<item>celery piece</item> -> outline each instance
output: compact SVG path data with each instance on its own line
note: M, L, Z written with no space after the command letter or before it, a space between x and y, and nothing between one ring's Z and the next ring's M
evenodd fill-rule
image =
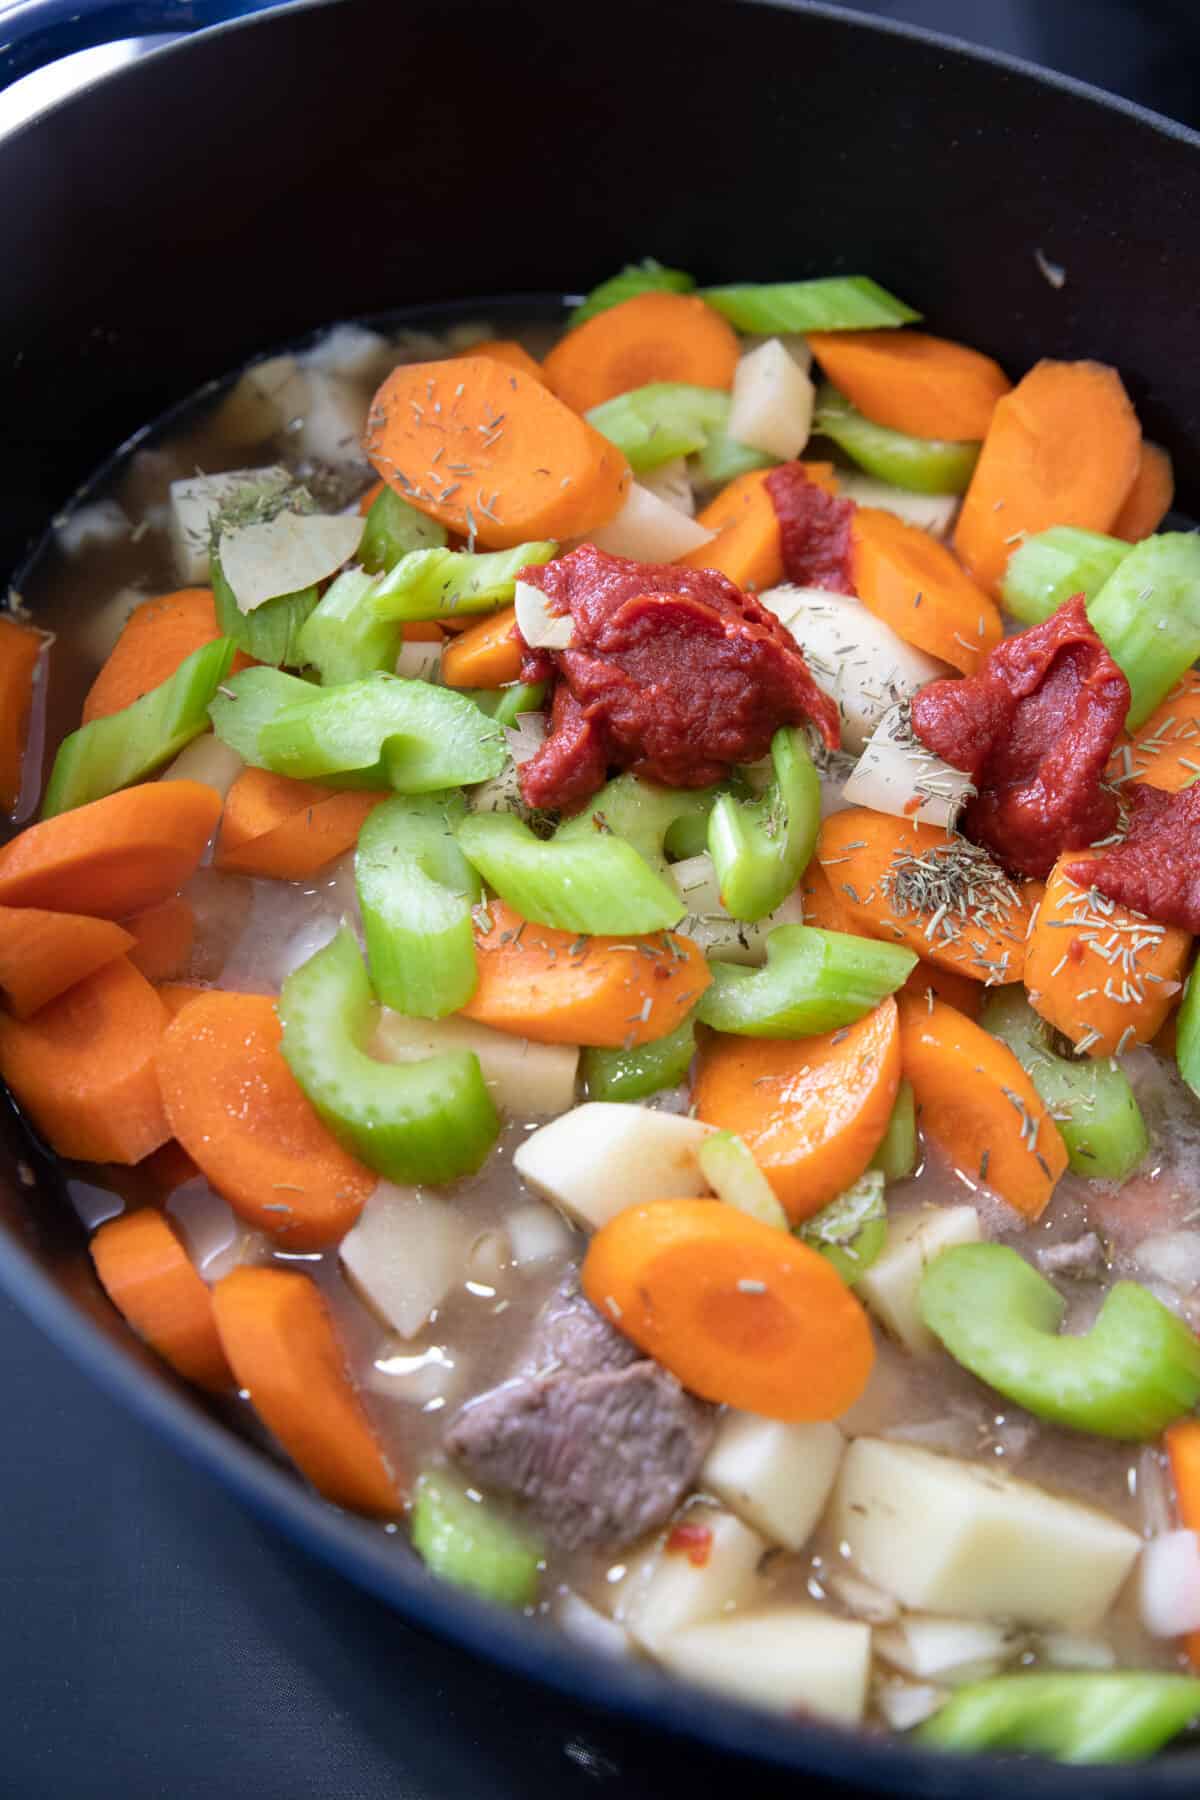
M1154 535L1134 546L1088 605L1089 621L1129 680L1132 698L1125 728L1136 731L1200 654L1200 539L1192 532Z
M657 873L666 872L665 843L681 821L699 821L707 835L707 823L718 789L676 789L654 784L627 773L613 779L588 802L584 809L560 826L553 841L559 844L587 842L598 836L613 835L630 843Z
M1128 1078L1113 1059L1069 1059L1053 1053L1051 1027L1033 1010L1019 984L992 991L979 1022L1015 1054L1056 1123L1067 1147L1071 1171L1087 1177L1123 1181L1139 1167L1149 1150L1148 1130Z
M535 1539L497 1514L487 1499L475 1499L444 1470L429 1469L419 1476L414 1497L410 1525L412 1544L432 1572L495 1603L522 1608L536 1601L540 1569L544 1562L544 1549Z
M408 553L419 550L444 547L447 542L447 531L438 521L417 510L386 484L369 508L357 556L363 568L372 574L388 573Z
M712 1133L704 1139L697 1154L702 1173L719 1200L771 1227L786 1231L788 1227L787 1215L745 1141L732 1131L723 1130Z
M478 981L471 907L482 895L479 879L460 851L454 832L467 810L462 795L455 793L396 797L375 808L361 828L355 854L355 873L372 984L381 1002L408 1017L439 1018L458 1009L472 997Z
M686 293L695 288L694 277L683 271L664 267L651 257L638 264L626 265L621 272L598 285L572 311L568 320L568 328L572 329L590 318L627 300L648 292L667 292Z
M783 283L735 285L700 289L700 297L729 320L738 331L757 334L801 333L845 329L884 328L919 320L921 316L870 278L862 276L842 276Z
M870 421L833 388L825 384L818 391L813 420L813 433L830 438L858 467L889 484L927 494L960 494L967 490L980 450L979 442L926 439L904 434Z
M712 981L698 1003L697 1015L701 1022L720 1032L770 1038L806 1037L834 1031L865 1016L903 984L919 959L903 946L797 924L778 926L765 937L766 966L758 969L720 961L711 968Z
M682 861L707 852L708 823L711 810L710 806L701 811L681 815L668 827L663 843L664 850L671 861Z
M147 778L171 759L208 726L208 708L233 659L236 647L229 638L220 638L191 653L168 679L119 711L93 720L67 736L59 746L45 793L41 817L47 818L83 805Z
M378 1062L364 1050L373 1029L376 1006L362 957L352 931L345 925L330 942L285 979L278 1007L283 1030L281 1050L303 1092L339 1141L371 1169L396 1182L444 1185L481 1167L499 1132L500 1122L474 1052L456 1051L405 1064Z
M774 776L765 793L756 801L742 803L729 793L718 796L709 815L708 846L717 874L723 904L733 918L752 923L772 913L794 889L814 850L820 822L820 785L803 730L783 727L773 735L771 750Z
M324 686L338 685L375 671L393 669L402 641L402 626L379 618L374 607L375 579L360 569L348 569L337 576L303 626L296 645L300 664L316 668Z
M694 1014L690 1014L679 1026L662 1038L626 1049L587 1048L583 1049L581 1066L589 1100L605 1102L633 1102L679 1085L686 1080L696 1047Z
M802 1240L829 1260L848 1286L854 1286L883 1250L888 1232L884 1196L885 1178L880 1170L868 1170L839 1196L803 1223L796 1233Z
M476 553L437 548L411 552L380 580L375 590L375 607L378 618L406 622L426 621L488 613L512 602L516 579L523 567L547 564L558 552L558 544L546 540L527 542L510 549L487 553Z
M1176 1021L1176 1056L1180 1075L1193 1092L1200 1098L1200 982L1194 966L1186 984Z
M548 684L515 682L496 689L462 689L484 712L501 726L512 728L522 714L540 711L544 708Z
M921 1746L964 1752L1004 1751L1041 1753L1070 1764L1125 1763L1151 1756L1200 1716L1200 1680L1180 1674L1155 1671L1109 1671L1013 1672L957 1688L940 1710L918 1728L913 1740Z
M918 1148L914 1089L909 1081L901 1080L885 1134L869 1166L873 1170L881 1172L887 1181L899 1181L912 1176L917 1166Z
M333 780L336 786L393 787L403 793L428 793L486 780L499 773L507 756L502 730L463 694L422 681L375 673L335 687L311 690L301 702L286 706L259 729L258 748L262 765L296 779Z
M594 407L584 415L592 426L623 452L635 472L648 472L681 455L685 456L703 448L712 432L725 432L731 404L729 394L717 389L674 382L655 382L630 390Z
M767 453L734 440L723 431L712 431L697 455L700 469L705 481L714 485L725 485L747 473L776 466L778 459Z
M1091 1328L1082 1335L1056 1335L1067 1305L1055 1288L1014 1250L997 1243L975 1243L948 1249L929 1263L920 1283L920 1312L925 1323L954 1359L980 1380L1043 1420L1099 1436L1129 1441L1150 1440L1200 1401L1200 1340L1180 1318L1139 1284L1120 1280L1109 1291Z
M526 920L587 935L639 935L673 927L683 917L684 905L670 883L650 869L633 846L619 836L600 834L569 841L541 840L514 814L497 812L471 814L459 827L458 836L463 852L491 887Z
M207 708L216 736L239 754L246 763L262 768L271 766L263 759L259 745L260 732L264 726L286 708L315 701L322 691L307 681L273 668L252 668L244 670L226 680Z
M298 667L304 662L299 650L300 634L305 623L317 607L321 595L316 585L272 598L243 614L223 573L219 557L214 549L210 557L210 574L218 626L221 631L258 662L275 667L283 665Z
M1070 526L1055 526L1024 539L1010 556L1000 589L1004 609L1027 626L1039 623L1051 616L1066 600L1081 592L1089 602L1134 548L1124 540Z

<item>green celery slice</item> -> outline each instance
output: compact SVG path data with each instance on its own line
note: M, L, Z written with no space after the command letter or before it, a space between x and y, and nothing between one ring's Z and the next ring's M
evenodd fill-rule
M797 1235L831 1262L847 1285L853 1287L882 1251L887 1237L887 1221L884 1195L885 1177L881 1170L869 1170L838 1197L806 1221L798 1230Z
M1039 1752L1070 1764L1133 1762L1154 1754L1200 1715L1200 1680L1180 1674L1134 1670L1130 1671L1027 1673L1004 1674L956 1689L944 1706L916 1730L914 1741L923 1746L972 1753L987 1751Z
M402 626L379 618L374 607L375 579L362 569L350 569L338 574L302 627L296 645L300 664L317 669L323 686L337 685L376 671L393 669L402 641Z
M1200 1098L1200 983L1194 966L1186 984L1176 1021L1176 1057L1181 1077L1196 1095Z
M581 1068L589 1100L605 1102L633 1102L681 1084L686 1080L696 1049L695 1016L693 1012L671 1032L659 1039L627 1049L585 1048L582 1054Z
M408 552L443 547L447 544L447 531L438 521L420 512L386 484L368 509L363 535L359 543L358 557L363 568L373 575L389 572Z
M773 1228L789 1230L787 1215L745 1141L733 1132L723 1130L712 1133L703 1140L697 1153L701 1171L719 1200Z
M42 818L47 818L93 801L147 778L169 761L208 726L208 709L232 662L236 647L230 638L220 638L200 648L187 657L167 680L122 710L94 720L67 736L58 749L43 801Z
M585 416L588 422L621 450L636 473L646 472L703 448L712 432L725 432L731 404L728 392L684 383L656 382L628 391L592 408Z
M226 680L209 705L208 711L216 735L252 766L266 768L270 766L263 758L259 746L261 729L287 707L317 700L321 690L302 679L273 668L250 668Z
M537 1540L498 1515L486 1500L472 1500L463 1487L443 1470L424 1470L417 1482L411 1519L411 1536L414 1547L432 1572L493 1602L521 1609L535 1603L540 1570L544 1563L544 1550Z
M558 844L579 843L610 834L629 842L657 873L666 873L665 846L682 822L695 820L703 830L700 845L702 849L707 835L707 822L719 790L714 787L699 789L674 789L652 783L627 773L613 779L588 802L584 809L560 826L553 841Z
M395 1182L443 1185L480 1168L500 1131L499 1119L474 1052L453 1052L406 1064L383 1063L365 1053L377 1008L354 934L344 926L332 940L286 979L277 1007L283 1028L282 1051L301 1089L337 1138L367 1166Z
M902 1079L899 1085L897 1096L884 1136L869 1167L882 1173L887 1181L898 1181L910 1177L916 1170L918 1158L918 1145L914 1091L910 1082Z
M263 766L298 779L323 780L334 777L336 786L394 787L402 793L427 793L487 780L501 772L507 753L502 731L464 695L423 681L376 673L332 688L311 690L304 701L285 707L260 728L257 745Z
M317 607L320 597L319 587L314 586L270 599L246 614L242 612L224 575L218 555L214 549L210 557L210 572L217 622L221 631L258 662L275 667L283 665L298 667L304 661L298 646L303 626Z
M919 958L902 946L797 924L778 926L765 937L766 966L758 969L719 961L711 967L712 982L697 1004L699 1021L720 1032L768 1038L807 1037L834 1031L863 1017L904 984Z
M1010 557L1001 585L1002 603L1008 612L1027 626L1046 620L1066 601L1081 591L1090 602L1134 548L1123 540L1069 526L1057 526L1025 538Z
M722 431L712 431L698 453L700 470L705 481L710 484L724 486L743 475L758 470L777 466L779 459L769 454L738 442Z
M480 881L460 851L454 832L467 810L462 795L456 793L396 797L375 808L360 831L355 858L355 872L372 984L379 999L393 1010L412 1017L439 1018L467 1004L478 982L471 908L481 897Z
M598 285L569 315L568 328L572 329L596 315L638 295L649 292L689 292L695 288L694 278L684 271L664 267L651 257L638 264L627 265L619 273Z
M536 923L588 935L641 935L673 927L686 910L674 888L648 866L633 846L617 835L596 835L576 841L541 840L513 813L472 813L458 829L462 851L489 884L522 917Z
M813 433L829 438L864 471L889 484L928 494L962 494L969 484L981 448L979 442L924 439L901 433L871 422L834 389L826 384L818 390L813 422Z
M430 621L492 612L512 602L517 576L524 567L545 564L558 554L558 545L554 541L538 540L495 552L477 553L437 548L410 552L376 585L374 602L378 618L406 622Z
M952 1357L990 1387L1044 1420L1090 1434L1127 1441L1149 1441L1200 1401L1200 1340L1178 1316L1137 1283L1119 1280L1109 1291L1093 1325L1084 1335L1056 1336L1067 1305L1055 1288L1014 1250L996 1243L967 1244L941 1252L927 1267L920 1286L921 1316Z
M1129 680L1132 700L1125 727L1131 732L1141 725L1200 654L1200 539L1194 533L1167 533L1153 536L1134 546L1088 605L1089 621Z
M885 328L919 320L922 316L867 276L841 276L782 283L734 285L700 289L700 297L729 320L738 331L757 334L799 333L846 329Z
M753 923L774 911L793 891L814 850L820 822L820 782L802 729L784 728L775 732L770 749L775 776L758 801L743 803L730 794L721 794L711 808L708 831L708 848L714 862L724 906L733 918Z
M514 726L521 714L544 710L548 684L515 682L496 689L462 689L482 710L498 724L510 728Z

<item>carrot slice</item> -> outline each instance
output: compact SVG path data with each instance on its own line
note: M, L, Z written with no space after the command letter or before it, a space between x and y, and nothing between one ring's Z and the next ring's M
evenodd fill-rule
M676 559L682 566L717 569L745 591L762 592L784 580L779 519L765 482L770 470L755 470L734 479L699 513L697 522L718 534L714 540ZM801 462L808 480L835 496L839 486L832 463Z
M738 337L728 322L696 296L650 291L609 308L568 332L543 359L542 376L564 403L581 414L615 396L650 383L677 382L717 389L731 388L739 356Z
M489 339L470 346L469 354L473 357L485 356L519 371L534 380L543 381L543 371L541 366L517 340Z
M840 883L836 890L816 854L803 875L799 885L804 913L804 923L817 928L855 935L863 935L861 928L846 902Z
M1003 636L1002 618L996 605L962 569L949 550L923 530L879 509L859 506L855 511L851 528L853 581L859 599L904 639L966 674L974 673L985 655Z
M230 1387L232 1375L217 1333L211 1293L189 1259L186 1249L164 1216L152 1207L104 1223L91 1239L90 1252L101 1284L133 1330L186 1379L214 1392Z
M1200 774L1200 671L1191 669L1130 738L1126 738L1115 748L1107 770L1107 779L1122 785L1134 779L1173 793L1190 785Z
M82 724L120 711L169 678L191 653L221 636L216 618L213 594L208 588L188 588L146 600L133 611L83 702ZM249 665L251 659L239 652L230 672Z
M30 827L0 849L0 904L87 913L118 919L151 906L177 892L194 872L218 822L222 798L212 787L185 780L131 787Z
M197 1177L201 1171L174 1138L169 1140L137 1165L137 1172L146 1176L160 1201L168 1197L178 1188Z
M1044 1210L1058 1179L1067 1169L1068 1155L1060 1133L1012 1051L957 1009L936 999L931 1005L908 995L899 1000L902 1071L914 1089L921 1127L929 1139L971 1180L983 1182L1026 1219L1036 1220Z
M1184 1419L1167 1428L1163 1441L1168 1457L1175 1492L1177 1517L1182 1528L1200 1533L1200 1420ZM1189 1662L1193 1668L1200 1669L1200 1631L1193 1631L1184 1640Z
M1109 533L1138 475L1141 437L1139 424L1117 370L1099 363L1042 361L997 405L955 528L954 546L972 576L991 593L998 593L1010 554L1023 534L1033 534L1058 524Z
M211 1183L241 1217L291 1250L317 1250L338 1242L354 1224L377 1179L343 1149L325 1127L298 1086L279 1049L281 1029L270 997L211 990L185 1005L167 1027L158 1050L157 1067L169 1128Z
M874 1345L865 1313L829 1261L788 1234L715 1200L665 1198L622 1210L591 1239L580 1274L584 1293L622 1332L699 1396L774 1419L796 1421L829 1420L842 1414L862 1394L874 1361Z
M376 469L408 502L454 531L489 548L511 547L529 540L581 537L616 515L631 478L625 458L609 441L561 402L543 382L485 355L397 367L376 394L368 421L366 447Z
M17 1018L28 1017L74 985L129 951L134 942L133 934L114 923L85 916L36 909L0 906L0 988Z
M791 1041L714 1036L703 1048L693 1091L696 1115L705 1122L736 1133L744 1138L792 1222L807 1218L848 1187L865 1171L887 1128L900 1080L900 1050L896 1002L890 998L853 1026L822 1036Z
M516 609L509 607L481 620L464 631L447 644L442 656L441 673L444 685L455 688L494 688L519 679L523 653L515 635Z
M985 436L997 403L1012 387L998 363L965 345L916 331L870 330L808 333L808 343L829 380L866 417L883 426L917 437L975 441Z
M195 915L190 903L181 896L173 896L133 915L124 922L135 941L128 958L151 982L162 982L178 976L187 965L195 935Z
M20 799L22 784L22 767L32 709L35 674L42 651L48 640L45 633L0 614L0 812L12 813Z
M346 1357L324 1298L309 1277L297 1271L242 1267L220 1280L213 1289L214 1312L221 1343L238 1385L247 1391L252 1405L304 1475L329 1500L353 1510L389 1517L402 1511L402 1500L350 1376Z
M212 990L199 984L186 982L164 982L158 986L157 990L172 1019L192 1000Z
M983 995L980 982L921 958L906 980L902 990L927 1004L930 996L954 1007L972 1020L977 1020L981 1011Z
M364 791L342 791L248 767L236 779L227 795L213 864L220 871L286 880L304 879L354 847L365 818L387 795Z
M1089 852L1065 852L1049 876L1027 949L1024 976L1030 1002L1042 1016L1076 1045L1077 1051L1103 1057L1152 1040L1166 1020L1185 973L1191 938L1183 929L1158 925L1106 898L1095 897L1066 878L1065 865L1093 860Z
M360 498L357 504L358 512L365 517L368 513L375 501L384 490L386 483L380 480L372 484Z
M43 1136L59 1155L93 1162L137 1163L170 1137L156 1079L154 1057L169 1015L154 989L124 956L108 963L24 1021L0 1015L0 1074Z
M705 959L693 941L669 932L635 938L585 937L525 921L501 901L488 901L486 929L476 928L477 989L460 1013L478 1022L537 1042L617 1048L632 1047L661 1038L676 1028L712 981Z
M1142 441L1138 466L1133 484L1112 526L1112 535L1134 543L1154 533L1173 504L1175 487L1172 461L1168 452L1162 447Z

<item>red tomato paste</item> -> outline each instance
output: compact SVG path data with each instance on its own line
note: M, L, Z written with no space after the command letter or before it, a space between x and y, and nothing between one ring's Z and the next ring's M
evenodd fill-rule
M1095 888L1100 894L1158 923L1200 934L1200 784L1173 793L1137 782L1127 789L1132 810L1125 840L1088 862L1065 865L1067 877L1083 888Z
M855 509L853 501L834 497L808 478L799 462L784 463L767 475L764 482L779 522L782 559L786 579L794 585L853 595L851 527Z

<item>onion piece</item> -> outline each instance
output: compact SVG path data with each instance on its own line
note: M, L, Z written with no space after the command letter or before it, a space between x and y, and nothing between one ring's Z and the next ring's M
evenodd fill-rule
M281 511L274 519L244 526L222 535L219 546L221 569L242 613L248 613L272 598L298 593L336 572L357 550L366 523L362 515L325 515Z
M923 1679L935 1678L950 1684L977 1677L981 1670L993 1671L1007 1661L1019 1641L1009 1628L989 1620L916 1613L904 1616L896 1624L877 1630L873 1646L881 1658L908 1674Z
M1138 1268L1155 1278L1184 1293L1189 1293L1200 1285L1200 1233L1189 1229L1151 1234L1135 1248L1134 1259Z
M946 763L917 741L908 723L906 707L902 704L891 707L874 731L844 789L842 798L847 806L860 805L876 811L949 829L969 796L975 791L969 776Z
M574 635L574 621L570 612L558 613L550 608L546 595L537 587L519 580L514 585L514 601L517 625L524 642L532 648L565 649L569 647Z
M1142 1534L1148 1538L1169 1532L1174 1526L1172 1495L1162 1454L1154 1447L1146 1447L1139 1454L1136 1471L1136 1490L1139 1502Z
M443 647L441 642L416 641L402 644L395 663L395 673L401 677L436 682L440 670Z
M161 780L184 780L195 781L211 787L225 797L245 766L243 759L236 751L209 732L193 740L167 768L161 776Z
M686 458L680 456L654 470L643 473L641 483L645 489L670 506L690 518L695 517L695 499Z
M711 541L716 534L685 515L641 483L633 482L615 517L590 534L589 541L608 554L625 556L644 562L671 562Z
M671 865L668 872L688 911L677 930L695 943L708 959L749 965L762 964L766 957L765 943L768 933L778 925L803 923L803 903L799 888L786 899L776 911L752 925L734 919L721 903L720 888L712 858L706 851Z
M887 1724L894 1731L907 1731L916 1727L937 1712L950 1696L947 1689L933 1684L908 1682L900 1680L878 1680L874 1687L874 1698L879 1711Z
M1142 1624L1149 1635L1164 1638L1177 1637L1200 1628L1200 1544L1194 1531L1176 1530L1160 1534L1149 1541L1142 1552L1138 1572L1138 1603Z
M779 339L774 337L740 358L735 371L727 433L737 442L787 461L799 455L811 435L815 390L809 375L797 364Z
M946 537L957 513L960 495L929 494L896 486L860 472L839 471L839 482L842 495L858 504L890 512L901 519L942 539Z

